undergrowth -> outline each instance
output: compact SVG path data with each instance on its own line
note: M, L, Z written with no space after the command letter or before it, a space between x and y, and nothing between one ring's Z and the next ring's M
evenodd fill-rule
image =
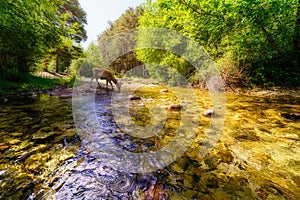
M40 77L30 74L19 73L13 72L6 72L4 75L5 79L0 79L0 94L12 94L22 92L26 92L39 89L50 89L57 86L71 86L74 82L74 77L60 78L61 77L55 78L51 78L53 79Z

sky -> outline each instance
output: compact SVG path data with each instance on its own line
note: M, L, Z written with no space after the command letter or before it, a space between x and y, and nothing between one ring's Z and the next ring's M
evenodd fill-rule
M87 14L87 19L88 25L85 26L87 33L88 38L86 42L82 43L83 47L86 49L91 42L95 42L96 44L97 36L105 30L108 26L108 21L114 21L120 17L125 11L127 8L132 7L134 8L139 5L146 1L147 0L79 0L80 5Z

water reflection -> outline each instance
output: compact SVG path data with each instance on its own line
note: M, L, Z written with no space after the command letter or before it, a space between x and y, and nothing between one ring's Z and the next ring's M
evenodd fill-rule
M170 164L152 172L144 173L136 173L125 170L116 169L112 162L108 162L108 149L112 147L106 144L113 144L126 152L150 152L162 148L174 138L174 131L179 125L180 113L168 114L167 124L159 135L148 138L138 138L119 130L116 125L110 104L111 98L110 93L91 97L95 99L94 104L86 104L86 109L95 114L87 115L76 115L86 124L79 124L90 129L89 134L84 137L74 129L71 105L71 99L62 99L45 95L27 100L9 100L6 105L0 105L0 199L7 199L269 199L300 199L300 183L300 122L282 117L281 113L298 113L300 106L300 98L288 96L270 97L245 95L227 94L227 110L225 126L221 135L210 153L203 158L199 157L199 152L203 147L212 145L205 140L204 130L208 130L211 119L201 116L198 125L197 133L187 151ZM142 113L149 114L149 109L144 109L151 104L159 104L163 102L169 102L167 98L160 100L148 93L141 101L131 102L131 111L135 113L132 117L140 123L149 123L146 118L139 117ZM202 112L211 106L209 94L204 92L199 92L198 113ZM141 92L136 94L143 96ZM112 153L116 150L111 148Z

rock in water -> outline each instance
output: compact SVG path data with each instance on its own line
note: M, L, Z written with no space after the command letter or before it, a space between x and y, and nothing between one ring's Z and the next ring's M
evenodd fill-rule
M134 95L133 95L128 98L131 100L141 100L141 97Z
M11 145L8 143L4 143L0 144L0 152L5 151L5 150L10 148Z
M300 113L281 113L281 116L289 120L295 121L299 121L300 123Z
M212 109L210 109L205 111L204 110L203 115L207 117L211 117L215 115L215 111Z
M183 106L182 108L182 105L178 104L172 104L167 108L170 110L174 111L178 111L182 110Z
M165 93L168 92L168 89L164 89L160 90L161 93Z

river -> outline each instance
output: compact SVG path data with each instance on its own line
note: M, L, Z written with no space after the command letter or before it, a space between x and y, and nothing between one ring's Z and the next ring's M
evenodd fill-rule
M98 91L86 87L74 92L73 97L39 94L8 97L0 103L0 199L146 199L184 199L300 199L300 124L298 116L300 108L300 91L280 93L273 92L239 93L226 93L226 101L222 101L213 117L204 116L203 112L212 107L215 96L207 91L200 91L189 88L173 88L151 84L137 85L129 80L120 93L102 90ZM173 104L183 106L173 110L169 106Z

